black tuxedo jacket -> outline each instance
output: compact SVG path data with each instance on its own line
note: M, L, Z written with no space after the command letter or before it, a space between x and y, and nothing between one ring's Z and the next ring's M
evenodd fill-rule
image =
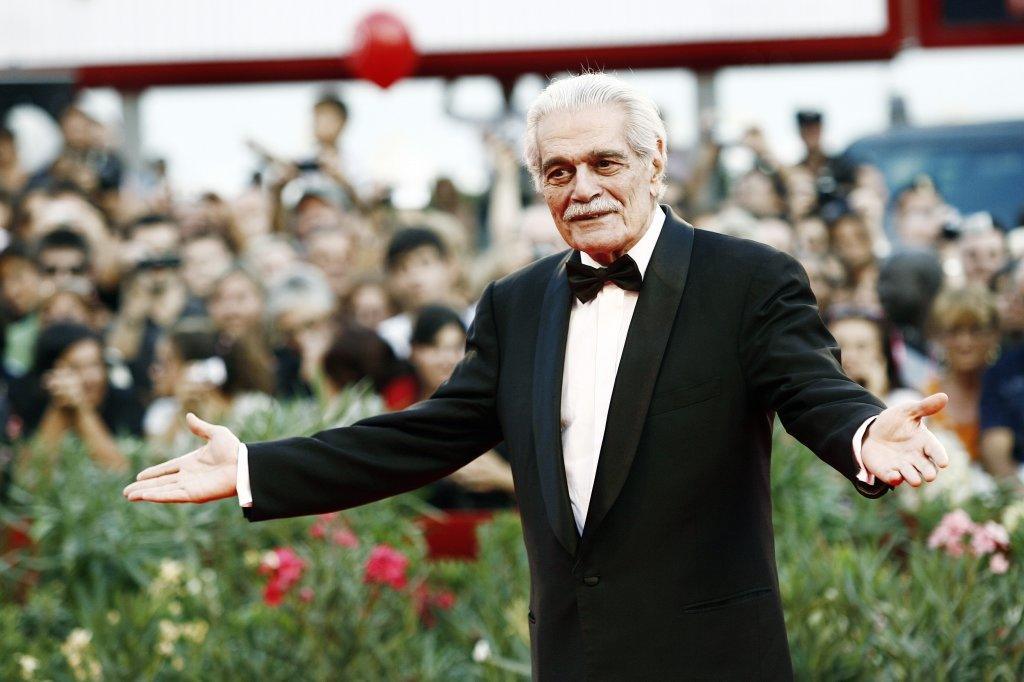
M326 512L356 506L427 484L456 470L503 439L508 447L531 572L529 624L534 678L540 680L788 679L792 674L774 559L769 480L772 425L777 412L787 430L870 498L889 490L883 482L870 487L857 480L851 441L859 425L885 405L842 373L837 345L821 320L803 268L790 256L754 242L695 229L664 207L667 217L645 275L616 376L594 487L582 537L578 536L569 503L561 446L560 393L571 299L564 267L571 250L545 258L487 286L479 302L464 359L432 398L404 411L367 418L352 426L247 446L254 506L243 510L250 521Z

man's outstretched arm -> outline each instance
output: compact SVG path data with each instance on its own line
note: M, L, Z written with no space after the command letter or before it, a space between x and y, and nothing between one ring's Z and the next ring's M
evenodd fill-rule
M768 253L751 278L739 353L752 392L767 407L776 411L787 430L825 461L848 478L862 495L875 498L905 480L914 487L935 479L939 469L948 465L948 458L941 445L923 424L923 418L943 408L948 398L938 393L914 404L890 408L846 376L841 369L839 347L820 318L807 277L800 263L784 253Z
M447 476L502 440L495 403L498 375L498 340L493 308L493 284L482 294L468 338L466 355L450 377L431 398L401 412L377 415L347 427L328 429L309 436L247 444L248 469L253 505L242 510L250 521L320 513L352 507L410 490ZM196 434L208 438L207 444L195 451L143 471L124 491L128 499L164 502L202 502L236 495L239 440L224 427L208 425L193 416L188 421ZM197 431L193 422L210 428Z

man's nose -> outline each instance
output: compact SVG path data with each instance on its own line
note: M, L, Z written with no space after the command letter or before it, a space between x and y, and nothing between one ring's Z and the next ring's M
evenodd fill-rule
M597 181L596 177L586 165L581 165L576 171L571 199L575 202L582 203L586 203L594 199L602 193L602 189Z

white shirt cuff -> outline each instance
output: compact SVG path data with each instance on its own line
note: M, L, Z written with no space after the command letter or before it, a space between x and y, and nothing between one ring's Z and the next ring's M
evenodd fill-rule
M875 484L875 476L867 471L864 467L862 462L861 455L862 442L866 431L868 427L877 417L876 415L869 418L863 422L854 435L852 446L855 459L860 470L857 475L857 479L869 485Z
M246 445L240 442L238 447L236 489L239 503L241 507L252 507L253 503L249 480L247 449Z

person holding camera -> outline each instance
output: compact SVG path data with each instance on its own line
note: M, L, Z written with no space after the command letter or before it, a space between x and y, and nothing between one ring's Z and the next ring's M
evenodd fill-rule
M90 457L100 466L115 470L125 470L128 463L118 446L114 435L141 435L141 408L130 391L116 387L109 382L101 335L88 327L73 322L57 322L43 329L36 343L32 370L12 386L13 407L24 423L23 436L37 436L44 445L43 451L55 456L61 452L60 445L66 435L71 434L81 439Z
M122 246L122 290L119 312L108 333L108 345L117 351L130 368L135 384L143 390L148 390L150 386L148 368L153 359L156 340L160 332L178 320L188 300L188 291L180 275L180 233L177 226L169 217L152 215L141 218L132 228L129 239Z

